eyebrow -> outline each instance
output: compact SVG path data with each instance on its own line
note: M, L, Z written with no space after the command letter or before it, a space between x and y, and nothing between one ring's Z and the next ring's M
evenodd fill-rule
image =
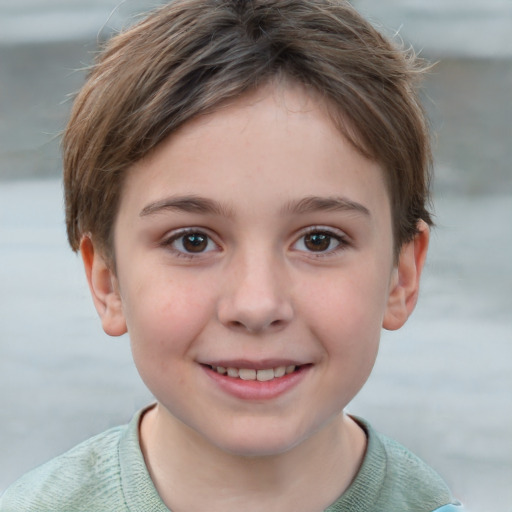
M233 211L228 207L210 199L198 196L178 196L166 198L149 204L142 209L139 215L141 217L152 215L167 211L173 211L202 214L210 214L228 217L233 217ZM281 213L302 214L310 213L320 211L346 211L358 212L371 217L370 211L365 206L361 204L342 197L327 197L309 196L296 201L291 201L283 207Z
M205 214L211 214L229 217L234 216L230 208L210 199L192 195L190 196L180 196L170 197L151 203L143 208L138 216L142 217L160 213L166 211L174 211L190 213Z
M363 205L343 197L327 197L309 196L297 201L289 202L283 209L283 213L303 214L321 211L337 211L358 212L363 214L366 216L371 216L370 210Z

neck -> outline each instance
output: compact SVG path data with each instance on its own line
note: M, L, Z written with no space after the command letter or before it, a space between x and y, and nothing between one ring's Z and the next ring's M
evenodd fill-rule
M265 510L269 512L298 511L308 512L323 510L335 501L348 487L354 478L362 462L366 446L366 435L355 422L344 414L337 416L310 438L284 453L269 456L249 457L230 454L209 443L198 434L169 414L160 404L145 414L141 423L141 446L150 475L163 501L169 509L175 512L202 510L229 512L243 510L248 512Z

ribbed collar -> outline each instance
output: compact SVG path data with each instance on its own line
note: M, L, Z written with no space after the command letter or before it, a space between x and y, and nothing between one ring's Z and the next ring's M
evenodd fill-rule
M121 474L122 489L127 508L132 512L171 512L162 501L151 479L140 448L139 425L141 417L149 408L140 411L134 416L121 436L119 444L119 458ZM366 453L360 469L351 485L335 503L327 508L325 512L339 512L343 511L358 512L364 512L371 510L378 497L385 478L386 466L386 452L382 443L375 431L363 420L359 418L354 418L366 433L368 441Z
M366 421L360 418L351 416L366 433L367 439L367 446L365 456L362 464L355 478L349 487L337 501L325 510L325 512L339 512L343 511L358 512L366 512L373 509L376 504L385 480L387 463L387 457L385 447L377 434Z
M145 408L137 413L132 419L125 430L120 439L119 446L119 460L120 464L122 489L126 505L130 512L170 512L161 499L151 479L140 448L139 427L141 416L150 408Z

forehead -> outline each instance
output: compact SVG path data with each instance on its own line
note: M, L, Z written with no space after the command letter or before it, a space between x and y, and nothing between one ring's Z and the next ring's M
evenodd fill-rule
M199 117L188 122L157 147L155 151L130 168L122 195L121 208L129 204L144 208L143 202L157 201L171 195L191 195L212 196L223 204L257 208L282 208L283 203L301 199L307 196L350 196L353 201L375 203L375 207L387 210L389 205L381 167L358 152L335 125L328 111L329 106L312 93L299 85L268 85L220 107L213 113Z

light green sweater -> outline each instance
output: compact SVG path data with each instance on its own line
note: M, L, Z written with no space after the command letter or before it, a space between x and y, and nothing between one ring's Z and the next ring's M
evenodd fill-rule
M0 498L0 512L169 512L157 493L147 470L139 444L138 429L140 411L127 426L114 428L87 441L29 473L11 486ZM368 448L360 471L350 487L326 512L348 511L353 512L433 512L462 512L441 478L428 466L399 444L377 433L365 422L358 420L368 434Z

